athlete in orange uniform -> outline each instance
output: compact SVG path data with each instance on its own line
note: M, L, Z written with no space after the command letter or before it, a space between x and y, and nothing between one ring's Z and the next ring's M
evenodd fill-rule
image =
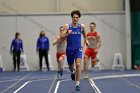
M87 39L89 43L89 47L88 45L87 48L85 52L84 59L84 77L85 79L88 78L88 63L90 56L91 58L91 63L93 68L98 61L99 61L97 57L98 52L100 47L101 47L101 39L99 33L95 31L96 25L94 22L91 22L90 25L90 32L87 33Z
M62 37L62 33L64 30L64 28L62 27L60 27L60 36L59 34L53 42L53 45L56 45L57 43L57 51L56 55L58 64L58 72L57 76L58 78L63 75L63 62L66 56L66 40L64 40L60 37Z

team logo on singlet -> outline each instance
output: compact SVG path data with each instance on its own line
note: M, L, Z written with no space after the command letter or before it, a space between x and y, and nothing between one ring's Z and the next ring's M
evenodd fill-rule
M75 32L70 33L72 34L81 34L81 32L77 32L79 31Z

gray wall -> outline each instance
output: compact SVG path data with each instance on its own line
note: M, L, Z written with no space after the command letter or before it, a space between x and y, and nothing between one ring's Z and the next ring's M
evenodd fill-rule
M24 53L26 54L27 58L27 62L29 66L30 70L36 70L39 68L38 63L38 54L36 54L36 41L38 37L41 30L45 30L48 37L49 37L50 41L50 46L51 62L53 66L54 69L57 69L56 54L56 47L51 45L51 43L57 34L58 34L60 26L71 22L71 20L70 15L64 14L49 14L47 15L32 15L20 16L16 16L10 15L12 16L0 16L0 53L1 55L3 60L3 64L6 70L10 70L13 68L12 61L12 57L10 54L9 50L11 42L11 41L14 37L15 32L17 31L21 33L21 38L23 39L24 47ZM126 58L125 53L126 53L125 48L126 50L125 41L125 14L123 13L92 13L90 14L83 14L80 20L80 23L84 23L86 26L86 30L89 31L89 24L91 21L96 22L97 26L96 31L98 31L100 34L102 38L103 44L99 52L100 61L103 68L107 69L111 69L111 68L113 61L114 53L119 52L123 53L122 54L124 66L125 65Z
M53 13L57 12L64 13L69 13L69 11L76 10L76 9L80 10L84 10L82 9L89 11L123 11L123 3L124 5L123 1L125 0L40 0L42 1L38 0L0 0L0 14L15 14L15 12L16 11L19 12L20 13L31 14L35 13L40 14L53 12ZM14 11L12 11L10 10L12 9L16 10Z

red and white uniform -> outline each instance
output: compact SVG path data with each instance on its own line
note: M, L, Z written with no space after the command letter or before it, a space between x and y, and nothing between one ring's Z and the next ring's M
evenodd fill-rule
M86 55L89 59L91 56L92 60L96 59L97 53L96 54L94 50L97 48L98 39L97 38L97 34L99 34L95 31L96 32L91 33L93 32L88 32L87 35L87 39L89 43L89 45L86 50L85 53L85 57Z
M59 41L57 44L57 51L56 55L57 57L57 61L60 57L64 57L65 59L66 55L66 40L62 41Z

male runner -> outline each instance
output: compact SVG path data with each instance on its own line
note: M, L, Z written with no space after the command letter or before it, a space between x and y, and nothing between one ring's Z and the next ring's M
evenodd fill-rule
M84 40L87 45L88 45L88 41L86 39L85 25L84 24L80 24L79 21L79 20L81 16L81 14L79 10L75 10L71 12L72 23L68 24L67 23L64 27L66 31L67 29L67 34L64 36L67 38L67 42L66 53L68 63L70 71L71 71L71 78L74 82L75 80L75 75L74 62L75 60L76 70L76 85L75 87L76 91L80 91L80 83L81 69L81 65L82 53L81 38L81 34L83 34Z
M61 39L62 33L64 30L64 28L62 27L60 27L60 35L57 36L53 42L53 45L57 45L57 53L56 54L58 66L58 72L57 76L58 78L63 75L63 63L66 56L66 40L63 40Z
M84 78L87 79L88 77L88 63L90 56L91 58L91 63L93 68L98 61L99 61L97 57L98 52L100 47L101 47L101 39L99 33L95 31L96 25L94 22L91 22L90 25L90 32L87 33L87 39L89 43L89 45L86 50L85 52L84 59Z

